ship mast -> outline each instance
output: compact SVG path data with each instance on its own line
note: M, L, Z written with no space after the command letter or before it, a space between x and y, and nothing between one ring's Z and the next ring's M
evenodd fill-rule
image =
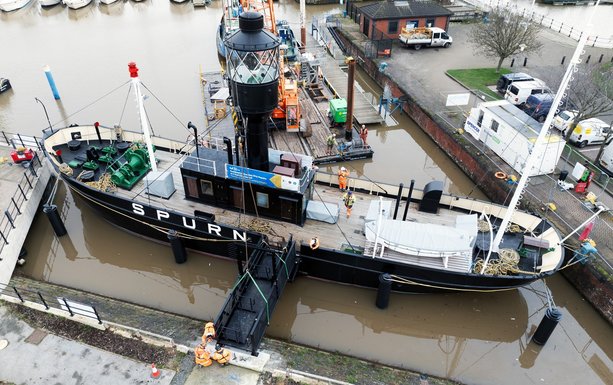
M575 68L580 62L580 57L583 53L584 48L591 31L591 20L600 0L597 0L593 10L588 18L586 31L582 34L555 96L548 114L544 122L530 154L527 159L524 169L516 187L516 189L491 247L493 252L498 252L501 241L506 229L510 222L520 198L523 194L525 188L533 168L539 159L537 157L537 152L533 150L537 145L543 143L551 125L556 111L568 86ZM480 273L483 274L487 265L489 257L486 260Z
M135 62L130 62L128 65L131 79L132 77L132 85L135 91L135 97L138 109L140 122L148 152L150 166L153 172L157 172L157 167L154 155L153 147L151 139L151 135L143 103L143 97L140 86L141 84L138 75L138 69Z

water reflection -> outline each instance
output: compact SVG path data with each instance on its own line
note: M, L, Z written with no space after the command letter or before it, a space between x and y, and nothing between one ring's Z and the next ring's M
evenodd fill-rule
M97 11L95 1L93 1L84 7L76 9L67 8L68 16L69 20L76 21L82 20L86 20L94 15Z
M99 3L99 9L100 13L111 16L120 16L123 11L125 3L123 0L122 0L109 4L107 4Z

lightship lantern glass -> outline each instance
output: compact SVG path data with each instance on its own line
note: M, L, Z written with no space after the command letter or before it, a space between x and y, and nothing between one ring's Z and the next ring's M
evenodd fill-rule
M239 29L230 34L224 41L226 48L226 59L228 75L235 91L233 94L234 102L241 106L242 113L260 113L271 112L278 105L279 52L280 39L264 28L264 19L262 14L255 12L243 12L239 17Z

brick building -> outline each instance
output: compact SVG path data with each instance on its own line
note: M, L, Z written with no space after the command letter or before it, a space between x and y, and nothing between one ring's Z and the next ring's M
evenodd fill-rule
M347 15L360 25L360 30L372 40L389 39L394 39L398 37L403 27L409 26L418 27L437 27L447 30L449 25L449 19L453 13L444 7L436 3L427 1L404 0L404 1L385 0L373 2L363 2L349 1L347 4Z

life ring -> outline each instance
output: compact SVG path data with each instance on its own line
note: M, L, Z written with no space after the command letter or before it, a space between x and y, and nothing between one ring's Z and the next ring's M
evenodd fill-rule
M499 171L494 174L497 179L505 179L507 178L507 174L501 171Z
M317 237L313 237L310 241L310 248L313 250L315 250L319 248L320 244L319 239Z

